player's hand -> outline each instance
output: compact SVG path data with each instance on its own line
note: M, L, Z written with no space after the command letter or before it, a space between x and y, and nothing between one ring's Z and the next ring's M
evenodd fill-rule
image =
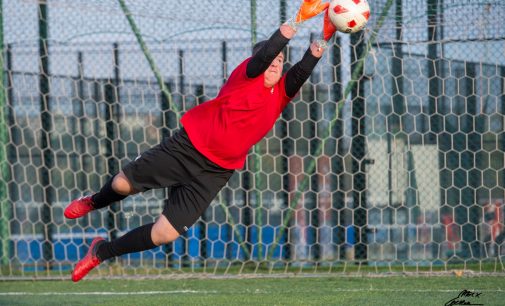
M329 17L328 10L329 9L326 9L324 17L323 32L323 38L325 41L329 41L336 31L337 30L335 26L331 21Z
M312 54L317 57L321 57L324 51L328 46L328 42L332 37L336 31L337 30L335 26L331 21L329 17L328 10L329 9L326 9L324 17L322 39L317 40L311 47Z
M295 22L297 23L301 23L319 14L323 11L329 7L329 3L322 3L321 4L322 0L303 0L298 12L295 18Z

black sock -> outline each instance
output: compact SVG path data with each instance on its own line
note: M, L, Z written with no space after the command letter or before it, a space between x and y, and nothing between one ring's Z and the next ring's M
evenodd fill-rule
M98 246L97 253L97 257L102 261L107 260L107 259L125 254L137 252L151 249L156 247L151 238L151 231L154 223L150 223L137 228L127 233L121 237L110 242L106 242Z
M97 209L99 209L107 206L115 202L120 201L127 197L127 196L119 194L115 191L113 190L112 186L112 182L115 176L113 176L101 189L100 191L92 196L93 203L93 207Z

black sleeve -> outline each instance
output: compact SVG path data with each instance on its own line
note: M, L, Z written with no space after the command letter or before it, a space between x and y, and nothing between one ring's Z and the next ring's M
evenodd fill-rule
M254 78L265 72L272 62L287 44L290 40L281 34L280 30L277 30L268 40L261 48L251 59L247 65L246 70L246 74L248 78Z
M320 58L314 56L311 52L310 46L301 60L288 70L286 74L285 87L286 94L291 98L295 96L303 84L308 78L317 64Z

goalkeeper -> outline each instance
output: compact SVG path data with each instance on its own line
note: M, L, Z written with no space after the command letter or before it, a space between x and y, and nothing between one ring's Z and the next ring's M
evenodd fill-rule
M98 193L74 200L65 210L65 217L72 219L82 217L91 211L105 207L130 195L156 188L171 187L168 201L156 222L141 226L110 242L98 237L93 240L85 257L76 264L71 280L78 282L91 270L105 260L125 254L147 250L172 242L188 229L202 215L216 195L228 181L236 169L243 167L249 149L268 133L285 107L293 98L310 75L323 54L326 43L333 35L336 30L329 20L327 10L329 4L318 0L304 0L295 18L280 27L270 38L255 45L253 49L253 56L245 60L234 70L216 98L193 108L181 118L183 128L154 147L143 153L105 184ZM300 61L293 66L286 74L282 75L284 57L282 50L296 33L298 27L302 22L324 12L323 40L312 42Z

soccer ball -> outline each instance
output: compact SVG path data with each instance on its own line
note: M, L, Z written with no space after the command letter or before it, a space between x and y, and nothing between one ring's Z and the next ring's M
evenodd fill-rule
M338 31L346 33L353 33L362 30L368 21L370 14L370 10L368 2L365 0L332 0L330 4L328 14L331 21L336 27Z

